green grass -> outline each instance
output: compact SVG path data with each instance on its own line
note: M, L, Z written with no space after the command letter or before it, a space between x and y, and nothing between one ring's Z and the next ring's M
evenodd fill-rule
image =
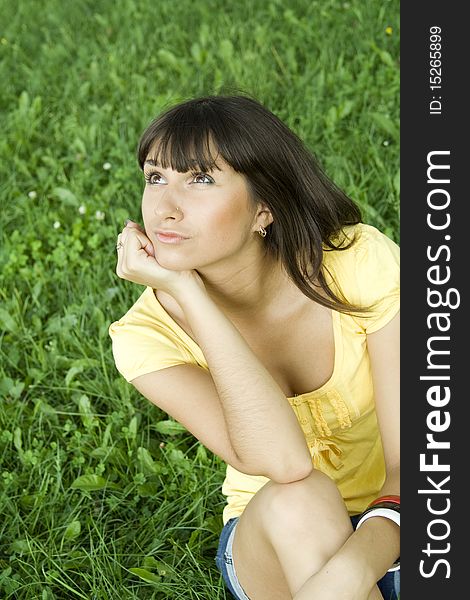
M0 262L1 291L0 452L0 597L20 599L229 598L213 561L222 524L224 464L186 431L174 431L165 422L169 417L141 397L115 370L107 328L135 302L143 288L115 276L115 241L126 217L140 222L141 176L134 156L138 137L150 120L166 106L191 96L236 89L254 94L301 136L320 159L329 175L361 205L365 219L399 242L399 126L398 1L279 1L119 1L0 0L3 28L0 34L1 117L0 184L2 215Z

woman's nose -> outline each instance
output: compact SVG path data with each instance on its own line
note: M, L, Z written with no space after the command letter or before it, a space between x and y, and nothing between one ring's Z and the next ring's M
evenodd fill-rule
M181 211L178 205L177 199L172 191L168 190L165 190L165 193L161 195L157 201L156 201L154 210L156 215L160 218L165 218L169 216L172 216L176 218L181 217Z

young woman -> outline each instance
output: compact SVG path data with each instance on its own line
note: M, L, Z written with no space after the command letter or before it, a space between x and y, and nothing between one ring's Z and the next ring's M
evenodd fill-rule
M362 222L359 208L327 178L298 137L274 115L255 100L244 96L211 96L187 101L166 111L149 126L139 142L138 159L146 181L142 202L143 227L130 221L117 238L117 276L147 287L138 300L123 317L109 326L117 369L138 391L185 426L203 444L228 464L222 492L227 498L216 563L230 592L238 599L268 600L365 600L397 598L399 586L399 414L399 246L375 228Z

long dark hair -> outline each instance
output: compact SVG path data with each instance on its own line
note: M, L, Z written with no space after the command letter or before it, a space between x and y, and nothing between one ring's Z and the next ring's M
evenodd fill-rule
M244 95L212 95L186 101L167 110L155 119L143 133L138 145L137 156L141 170L150 152L155 154L151 157L164 168L170 168L182 173L197 169L204 172L216 168L216 158L211 153L211 145L235 171L244 175L254 202L262 201L270 210L274 220L268 228L264 241L266 249L276 260L281 260L288 275L303 294L322 305L344 313L363 313L368 309L350 304L342 294L339 284L335 282L342 297L338 297L328 286L324 272L323 251L346 251L355 241L355 237L345 245L346 235L341 236L343 226L359 224L362 220L360 208L326 176L314 156L305 146L301 139L277 117L256 100ZM326 298L311 286L316 279L326 294Z

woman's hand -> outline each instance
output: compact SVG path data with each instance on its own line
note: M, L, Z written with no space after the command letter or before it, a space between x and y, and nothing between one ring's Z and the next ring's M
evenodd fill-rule
M175 296L186 288L195 283L201 288L205 290L204 282L195 270L177 271L164 268L156 260L154 247L141 226L135 222L129 221L123 230L118 236L117 243L118 260L116 269L116 273L120 278L163 291Z

